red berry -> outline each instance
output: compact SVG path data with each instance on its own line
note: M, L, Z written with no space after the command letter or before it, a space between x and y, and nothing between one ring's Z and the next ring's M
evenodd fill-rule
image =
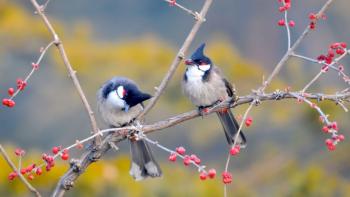
M170 6L175 6L176 4L176 0L170 0L169 5Z
M326 139L325 144L328 146L332 146L333 144L333 140L331 139Z
M199 158L195 158L193 161L198 165L202 162L201 161Z
M339 55L343 55L345 52L345 50L340 48L338 48L337 50L336 48L336 53Z
M321 69L322 72L324 73L328 71L329 70L329 66L327 65L323 65Z
M282 19L278 21L278 25L281 26L285 26L285 21Z
M204 172L201 172L200 175L200 179L202 180L206 180L207 176L208 175Z
M26 169L26 172L29 173L35 168L35 164L31 164L33 165L29 165Z
M191 163L191 159L190 156L186 155L184 158L183 162L185 166L187 166Z
M317 15L313 13L310 13L309 15L309 19L312 20L316 20L317 19Z
M309 25L310 29L314 30L316 27L316 23L314 22L310 22L310 23Z
M279 6L279 11L282 12L286 11L286 7L285 6L281 6L280 8Z
M13 180L19 175L15 172L11 172L8 176L8 180L12 181Z
M53 154L57 154L60 150L62 148L58 147L53 147L52 150Z
M37 175L41 175L42 173L42 169L41 168L37 168L35 172L36 172Z
M238 155L240 151L240 146L236 145L236 146L231 148L230 150L230 154L233 156Z
M33 62L32 65L33 69L37 70L39 68L39 64L37 64Z
M216 170L215 169L211 169L208 171L208 175L210 179L211 179L215 178L216 174Z
M343 48L347 48L347 44L345 42L341 42L343 43L340 43L341 47Z
M339 128L338 127L337 122L333 122L332 125L331 125L334 130L338 131Z
M183 147L177 147L176 150L177 153L181 155L184 155L186 151L187 150Z
M8 107L10 107L11 108L15 106L15 102L13 100L9 100L8 103Z
M27 173L26 169L24 168L23 167L20 171L21 174L23 175Z
M248 127L251 125L253 120L252 117L248 117L245 122L245 125Z
M191 160L196 160L194 159L198 158L195 154L191 154L193 155L190 155Z
M177 157L177 154L175 153L171 153L168 159L169 159L169 161L175 162Z
M345 140L345 136L341 134L342 135L338 135L337 138L339 141L344 141Z
M294 27L295 25L295 23L292 19L289 23L289 24L290 27Z
M32 174L28 175L28 179L31 180L35 179L34 178L34 176L35 175Z
M21 79L17 79L17 89L22 90L20 91L24 90L25 86L26 88L27 83Z
M15 151L15 155L18 156L22 156L26 153L25 152L24 150L20 148L16 148Z
M317 60L319 61L323 61L327 58L326 57L325 55L321 55L317 57Z
M4 99L3 98L2 103L4 106L8 106L8 103L9 99Z
M328 133L329 131L329 130L328 126L323 126L323 128L322 129L324 133Z
M68 160L69 158L69 154L68 153L64 153L61 155L61 159L64 160Z
M15 106L15 102L13 100L9 99L3 99L2 102L3 105L9 107L10 107L10 108Z
M46 165L46 170L48 173L51 169L51 166L50 165Z
M14 88L9 88L8 91L9 96L12 96L13 95L15 91Z
M337 49L340 45L340 43L332 43L330 46L331 49Z
M232 174L226 171L227 172L223 172L222 174L223 182L224 184L228 184L232 182Z
M336 146L332 144L333 145L328 145L327 147L329 151L334 151L336 148Z

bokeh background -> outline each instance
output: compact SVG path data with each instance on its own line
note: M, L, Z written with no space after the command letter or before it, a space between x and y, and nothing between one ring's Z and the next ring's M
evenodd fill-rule
M194 21L190 16L160 0L127 1L115 0L65 0L51 1L46 11L58 31L89 100L95 110L95 92L104 81L116 75L129 77L138 82L143 90L153 93L153 87L158 85L192 25ZM229 187L229 196L350 196L350 142L345 142L338 146L336 152L328 152L324 144L326 137L321 131L318 115L306 105L298 105L293 99L275 102L266 102L252 110L253 125L245 130L249 145L238 157L233 159L230 168L233 174L233 183ZM217 169L219 178L204 182L199 180L197 171L191 167L185 167L180 163L169 163L167 154L154 148L165 174L162 179L134 182L128 174L129 162L127 144L122 143L119 152L111 152L101 161L90 166L87 172L79 178L74 188L66 196L223 196L223 187L220 177L227 154L227 147L221 127L216 117L212 116L192 120L149 136L164 145L171 148L181 145L200 156L206 165ZM269 74L286 49L286 37L284 29L277 26L277 22L281 17L276 0L266 1L258 0L242 1L214 1L203 26L195 39L190 51L203 42L207 43L206 53L223 69L229 80L235 84L239 95L247 94L260 85L263 77ZM88 136L90 127L87 116L56 49L52 48L45 58L39 71L31 78L27 89L16 98L17 106L11 109L0 106L0 140L12 155L14 147L23 147L27 152L24 164L39 162L41 153L50 151L51 147L59 145L66 146ZM39 17L35 15L29 1L13 0L0 0L0 96L7 97L7 88L15 86L16 79L29 72L32 63L38 56L40 47L46 45L51 38ZM317 30L308 36L297 51L311 57L325 53L329 44L338 41L350 42L350 15L348 11L350 4L349 0L336 0L327 13L328 20L317 23ZM180 89L180 81L185 66L181 66L161 100L148 116L146 121L151 123L195 108L183 96ZM275 80L269 91L290 86L295 90L302 88L318 71L319 66L292 59ZM292 30L292 40L296 39L308 23L308 13L317 11L326 0L309 0L305 1L294 1L290 16L297 24ZM30 196L20 181L8 182L9 167L0 158L0 196ZM32 181L38 189L48 195L68 167L68 163L59 163L53 170ZM345 88L335 73L330 72L310 88L314 92L332 93ZM332 120L337 120L344 135L349 136L349 115L333 103L323 102L322 106ZM203 0L177 0L182 4L195 10L200 10ZM247 106L240 106L234 110L237 115L243 113ZM347 71L349 58L343 62ZM73 155L78 156L81 152L76 150ZM107 127L99 120L102 129Z

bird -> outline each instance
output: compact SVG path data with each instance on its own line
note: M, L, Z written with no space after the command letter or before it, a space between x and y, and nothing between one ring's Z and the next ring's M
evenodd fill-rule
M229 98L235 100L236 96L235 91L231 83L226 79L218 66L214 65L211 59L204 54L205 43L202 43L195 51L190 58L185 61L186 68L182 82L182 89L184 94L189 98L192 103L198 107L199 112L203 115L204 110ZM230 145L234 144L234 141L239 128L239 125L237 121L229 108L216 112L223 127L228 144ZM236 145L242 147L246 147L246 138L243 132L241 131Z
M105 123L109 125L112 128L118 128L131 125L139 113L144 109L143 102L151 98L152 96L139 90L139 89L135 82L125 77L114 77L103 84L97 93L97 103L98 111ZM156 161L148 142L141 138L129 137L128 139L130 146L131 160L130 175L137 181L142 180L148 177L152 177L153 178L162 176L162 172L160 167Z

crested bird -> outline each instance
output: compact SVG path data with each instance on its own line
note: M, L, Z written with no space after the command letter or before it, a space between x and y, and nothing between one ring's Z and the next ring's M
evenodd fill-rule
M185 60L186 68L182 82L182 88L184 93L199 110L202 115L206 108L210 107L223 101L230 98L234 100L236 99L235 91L232 85L224 76L221 70L217 66L213 64L212 60L204 54L205 42L199 46L189 59ZM217 114L223 127L228 144L231 145L234 143L235 137L240 126L229 108L218 112ZM246 138L243 132L241 130L238 140L238 145L245 148L246 142Z
M151 98L151 95L140 91L136 83L129 79L124 77L114 77L103 84L97 93L97 102L98 110L104 122L112 128L118 128L131 125L136 118L138 114L142 111L144 107L142 102ZM130 175L137 181L150 177L161 177L162 172L154 157L149 145L148 142L141 138L129 137L131 160Z

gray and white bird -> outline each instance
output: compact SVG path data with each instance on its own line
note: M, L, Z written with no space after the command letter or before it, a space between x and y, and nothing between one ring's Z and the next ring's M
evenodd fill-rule
M108 81L98 90L97 97L97 102L98 110L103 120L112 128L124 127L131 124L137 116L144 108L142 102L151 98L151 95L140 91L135 82L127 78L121 77L115 77ZM159 177L163 174L155 159L147 141L140 139L129 138L131 153L131 157L132 161L129 173L134 179L138 181L148 177Z
M192 103L198 107L201 113L203 109L211 106L229 98L235 98L235 91L232 86L225 78L222 73L220 69L212 63L211 59L204 55L205 44L202 44L192 55L190 59L186 60L185 63L187 66L182 82L182 88L185 95L190 99ZM230 109L226 109L228 110L223 110L217 113L223 127L228 144L233 144L234 140L239 128L239 124L232 113ZM245 147L246 143L246 139L244 134L241 131L238 139L238 143L241 147Z

